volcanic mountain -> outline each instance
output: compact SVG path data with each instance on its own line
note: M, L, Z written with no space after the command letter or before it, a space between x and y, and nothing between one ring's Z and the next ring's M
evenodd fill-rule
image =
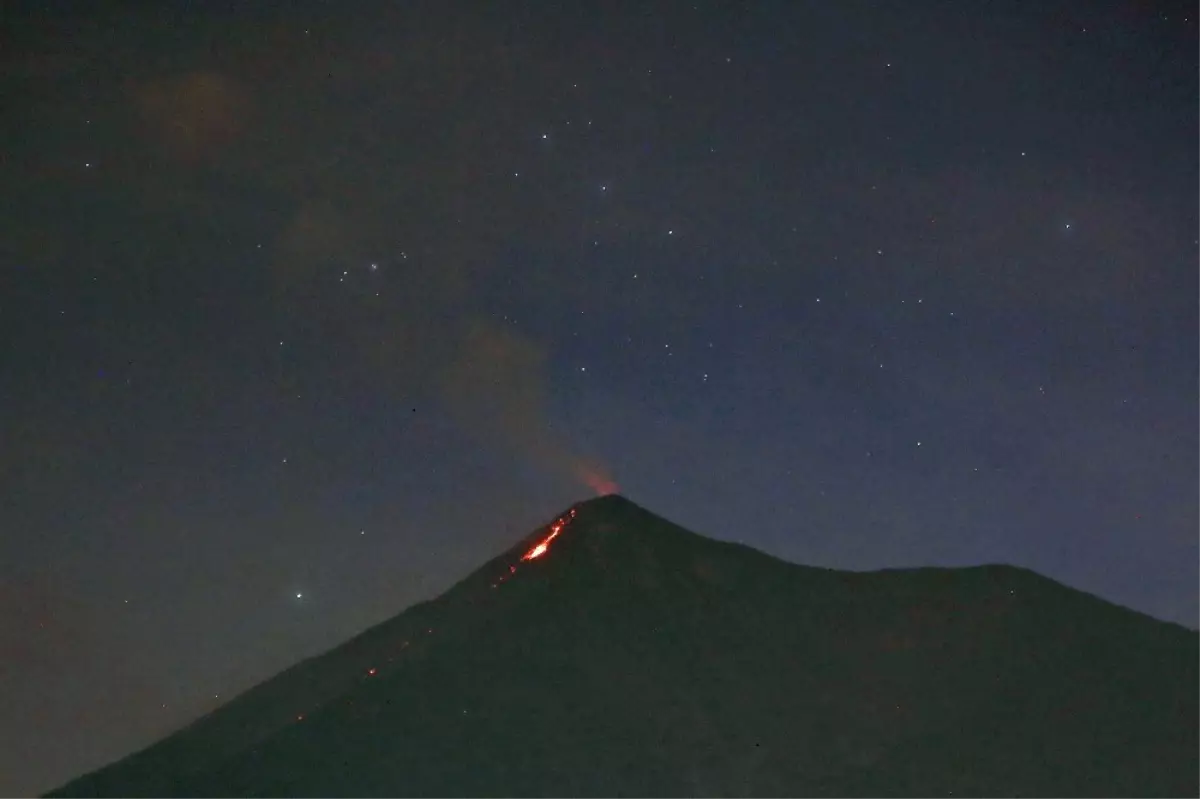
M746 547L700 537L614 495L576 505L435 599L409 609L325 654L300 663L151 747L57 789L56 796L286 795L302 796L742 795L980 795L1197 796L1199 636L1011 566L846 572L793 565Z

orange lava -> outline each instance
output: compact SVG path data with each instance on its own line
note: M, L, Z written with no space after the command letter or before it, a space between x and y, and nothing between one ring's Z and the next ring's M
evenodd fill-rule
M552 525L550 534L524 555L521 559L523 561L531 560L541 556L547 551L551 541L561 533L564 525L560 519Z
M575 509L572 509L567 516L559 518L551 525L549 534L530 550L522 556L521 561L529 561L541 556L548 550L550 544L563 530L569 521L575 517L576 513Z

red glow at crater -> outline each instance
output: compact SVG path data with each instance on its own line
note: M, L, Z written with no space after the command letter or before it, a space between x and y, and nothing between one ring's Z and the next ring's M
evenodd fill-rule
M577 466L577 475L580 480L599 496L604 496L619 493L619 485L599 467L591 464L581 464Z

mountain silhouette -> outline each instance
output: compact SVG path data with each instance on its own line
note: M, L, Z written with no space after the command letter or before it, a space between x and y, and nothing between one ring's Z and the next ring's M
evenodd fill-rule
M856 573L793 565L744 546L702 538L614 494L576 505L432 601L421 603L325 654L303 661L149 748L62 786L52 796L290 795L295 796L787 795L1196 796L1200 791L1197 722L1200 636L1015 567L928 568Z

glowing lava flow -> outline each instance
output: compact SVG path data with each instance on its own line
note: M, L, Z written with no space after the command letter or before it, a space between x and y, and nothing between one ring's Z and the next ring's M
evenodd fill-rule
M543 555L548 551L550 543L555 539L576 516L577 510L572 508L567 514L557 519L550 525L548 534L520 558L521 562L531 561ZM505 582L517 572L517 567L509 563L508 567L509 573L499 578L489 586L495 589Z
M529 561L541 556L547 551L551 542L555 538L561 533L570 520L574 518L576 514L576 510L572 508L568 515L558 519L550 526L550 533L535 546L521 557L521 561Z

